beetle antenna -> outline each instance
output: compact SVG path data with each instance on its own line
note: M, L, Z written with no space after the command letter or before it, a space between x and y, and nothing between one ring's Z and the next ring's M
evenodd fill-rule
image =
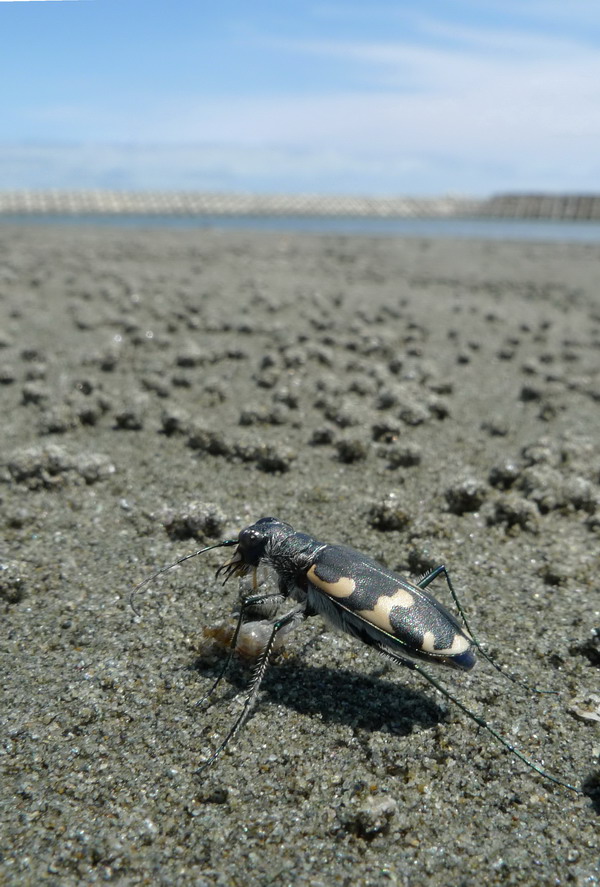
M184 562L208 551L214 549L221 547L229 547L237 544L237 539L225 540L203 548L185 556L173 563L160 569L137 584L132 591L130 597L130 605L135 614L139 616L140 612L135 605L135 598L143 587L148 584L157 577Z

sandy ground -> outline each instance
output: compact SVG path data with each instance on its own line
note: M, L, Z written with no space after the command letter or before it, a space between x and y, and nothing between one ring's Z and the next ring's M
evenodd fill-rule
M600 880L600 671L598 549L600 530L600 246L410 240L233 233L1 227L0 234L1 557L0 588L3 703L0 713L0 882L8 884L382 885L594 885ZM213 576L226 554L216 550L164 575L139 598L140 618L129 608L130 587L155 569L272 514L325 541L349 543L414 578L434 564L447 563L471 620L491 653L520 677L559 695L533 695L503 680L484 661L470 674L436 670L437 677L535 761L585 790L580 796L529 771L422 680L312 618L291 636L265 679L257 713L217 763L199 777L194 772L234 721L250 668L238 662L207 712L194 706L213 681L224 653L203 634L230 616L239 592L234 580L224 587ZM443 581L434 592L449 603Z

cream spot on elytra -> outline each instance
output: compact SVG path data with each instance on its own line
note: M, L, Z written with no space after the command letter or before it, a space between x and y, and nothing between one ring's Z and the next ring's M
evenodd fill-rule
M316 571L314 564L307 572L308 579L316 586L331 596L338 598L343 598L348 597L355 591L356 585L355 581L349 577L342 576L334 582L328 582L320 578Z
M435 649L435 637L432 632L425 632L421 646L421 650L440 656L445 656L449 657L459 655L469 649L470 643L468 639L461 634L455 634L451 647L443 649Z
M412 594L403 588L399 588L393 595L381 595L372 609L365 609L358 611L358 614L377 627L389 633L394 633L394 629L391 622L391 612L395 607L410 608L414 603L414 598Z

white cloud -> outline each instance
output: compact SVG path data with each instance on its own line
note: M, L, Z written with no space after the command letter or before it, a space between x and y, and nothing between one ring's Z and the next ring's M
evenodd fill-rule
M272 192L307 193L402 194L425 195L451 192L478 195L502 190L593 191L591 183L599 181L600 165L595 158L566 170L550 157L540 157L533 166L527 159L484 158L473 161L431 149L426 152L359 152L346 149L298 150L284 146L184 145L112 145L95 143L86 145L59 145L53 144L0 146L0 188L4 190L23 188L86 188Z
M350 154L334 150L304 151L281 147L242 147L223 144L172 145L42 144L15 145L0 145L0 188L7 190L22 188L57 188L194 189L212 191L226 190L315 191L357 191L350 184L359 180L375 182L390 173L397 178L413 173L424 165L420 162L402 159L384 163L376 158Z
M239 189L429 193L450 190L477 193L516 188L597 190L600 172L600 54L584 42L566 36L454 26L422 20L419 41L268 40L264 42L308 63L315 58L344 65L361 88L258 95L149 97L134 108L55 106L29 112L73 140L73 147L50 146L4 151L4 173L0 172L0 187L10 187L9 179L67 186L69 180L85 186L234 188ZM75 147L84 131L88 145Z

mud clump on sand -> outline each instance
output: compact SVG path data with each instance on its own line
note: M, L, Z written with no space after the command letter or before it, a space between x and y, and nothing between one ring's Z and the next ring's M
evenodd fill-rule
M219 673L220 650L204 656L203 645L236 607L238 587L213 578L223 553L211 552L155 579L137 599L141 619L129 607L130 588L148 574L269 514L326 541L348 543L412 577L445 562L478 635L510 672L559 696L533 696L513 687L481 662L470 675L441 674L452 691L546 769L580 785L598 786L598 548L600 532L600 246L178 231L0 228L1 561L2 657L0 879L7 883L358 884L407 883L438 885L589 883L599 877L597 820L590 798L571 795L528 772L428 687L312 618L286 639L265 681L257 713L215 767L196 778L194 771L224 736L240 709L233 697L247 685L248 665L235 662L221 697L206 711L195 706ZM430 589L448 604L444 582Z

